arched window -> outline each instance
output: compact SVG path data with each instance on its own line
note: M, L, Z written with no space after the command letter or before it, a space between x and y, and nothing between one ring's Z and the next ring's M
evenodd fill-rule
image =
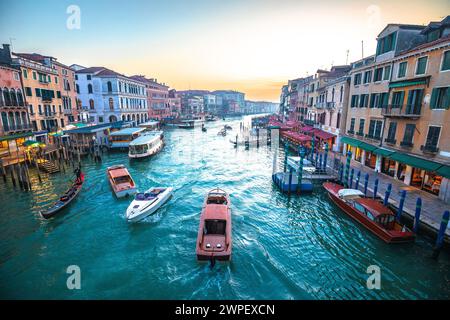
M109 80L107 83L107 88L108 92L112 92L112 84Z
M128 113L127 117L127 121L128 121L132 120L130 119L130 115Z
M6 88L4 88L3 93L4 101L6 106L11 106L11 96L10 98L9 90Z
M93 93L92 86L92 84L88 84L88 93Z
M122 121L126 121L126 116L124 115L122 115Z
M18 105L21 106L25 106L22 93L20 89L17 90L17 95Z
M10 90L11 102L13 106L17 106L18 105L17 100L16 92L12 89Z
M95 109L94 102L94 100L92 99L90 99L89 102L90 109L93 110Z
M109 106L110 110L114 110L114 103L113 98L109 98Z
M8 117L6 112L2 112L1 115L1 120L3 125L4 131L9 131Z

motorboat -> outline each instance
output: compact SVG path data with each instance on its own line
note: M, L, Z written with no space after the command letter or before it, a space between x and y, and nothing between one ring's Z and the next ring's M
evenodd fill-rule
M118 165L112 166L107 168L107 176L111 186L117 198L121 198L127 196L135 194L137 191L135 183L132 178L127 169L124 165Z
M164 136L162 131L150 131L145 133L138 138L129 143L129 151L128 156L131 158L140 158L152 156L156 154L163 148L164 144Z
M226 130L224 129L223 129L219 131L217 135L226 136L227 134Z
M51 218L63 209L67 207L77 197L81 190L84 182L84 174L80 172L80 178L75 180L71 186L51 207L44 211L40 212L41 216L47 219Z
M153 214L165 203L169 200L173 193L173 187L153 187L142 193L137 193L134 199L129 206L126 212L126 216L127 220L131 222L135 222L143 219L148 216Z
M232 130L232 127L229 125L225 125L224 128L226 130Z
M353 189L347 189L340 185L332 182L326 182L322 185L326 190L331 200L347 214L377 236L387 243L399 243L412 242L415 238L415 233L410 230L404 225L397 221L392 210L376 199L368 198L359 190Z
M196 246L196 254L198 260L210 260L213 264L215 260L228 261L231 259L232 244L231 231L231 204L229 194L221 189L218 188L210 190L205 197L200 217L200 221Z

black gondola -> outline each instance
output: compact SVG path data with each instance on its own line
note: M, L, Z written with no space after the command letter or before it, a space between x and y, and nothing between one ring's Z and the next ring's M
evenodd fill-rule
M45 211L40 212L42 216L46 219L53 217L57 213L69 205L77 196L81 190L84 182L84 176L81 172L80 180L76 179L71 187L61 196L59 200L55 202L52 206Z

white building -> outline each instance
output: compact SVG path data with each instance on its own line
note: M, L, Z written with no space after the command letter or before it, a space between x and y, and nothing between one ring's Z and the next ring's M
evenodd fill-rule
M89 111L89 121L99 124L118 121L122 120L127 121L132 121L136 124L144 122L148 120L148 113L147 94L144 83L103 67L91 67L82 69L76 70L76 85L77 95L84 111Z

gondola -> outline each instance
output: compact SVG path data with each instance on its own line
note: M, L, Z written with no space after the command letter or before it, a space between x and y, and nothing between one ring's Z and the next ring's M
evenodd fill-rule
M49 208L45 211L40 212L43 218L48 219L55 215L70 204L77 196L80 192L82 188L84 181L84 175L82 172L80 176L80 181L75 180L71 187Z

